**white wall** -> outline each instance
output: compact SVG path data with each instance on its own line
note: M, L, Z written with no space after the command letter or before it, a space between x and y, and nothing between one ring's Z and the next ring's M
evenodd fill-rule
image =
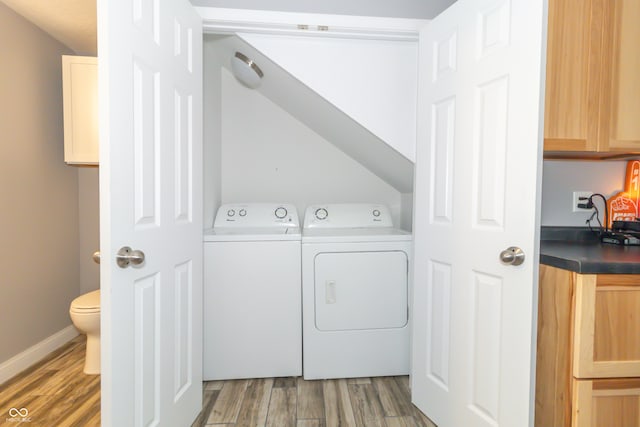
M361 165L340 151L332 144L319 136L262 95L239 84L227 70L222 69L222 202L289 202L296 205L301 217L307 205L314 203L347 202L377 202L389 205L394 215L394 223L399 225L401 214L401 194Z
M415 162L417 71L417 42L372 40L242 34L242 38L289 73L388 144L410 161Z
M398 225L400 229L401 228L408 231L412 231L413 209L413 193L401 193L401 212L400 221Z
M557 161L545 160L543 168L542 213L542 226L585 226L585 220L590 217L592 210L572 213L572 205L573 191L589 191L602 194L607 198L623 190L626 166L626 161ZM604 213L601 213L601 219L604 223Z
M204 121L203 137L204 141L203 158L203 177L204 204L203 202L205 228L212 227L213 219L222 199L221 179L222 167L221 159L222 153L221 132L222 110L221 67L220 68L221 59L216 48L217 36L205 35L203 46L204 53L203 64L203 107Z
M79 219L78 223L79 231L79 257L78 261L80 272L80 288L79 293L83 294L100 288L100 271L99 264L95 263L92 258L92 254L100 249L99 222L100 215L99 208L99 168L95 166L79 167L73 166L78 172L78 205Z

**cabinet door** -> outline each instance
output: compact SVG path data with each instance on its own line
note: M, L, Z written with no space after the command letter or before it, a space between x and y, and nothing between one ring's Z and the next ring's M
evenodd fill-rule
M640 151L640 87L639 71L640 67L640 24L640 0L617 0L615 1L606 1L604 6L605 30L605 47L603 61L609 62L604 80L602 109L602 145L605 150L632 152Z
M70 56L62 56L63 78L64 130L64 148L65 162L71 164L98 164L99 153L98 132L97 57Z
M640 378L627 379L587 380L573 380L573 427L627 427L640 425Z
M600 87L600 73L601 67L599 62L602 46L601 36L602 24L600 3L604 0L549 0L549 18L547 52L544 137L545 137L544 151L595 151L597 146Z
M583 275L577 274L576 286L573 375L577 378L640 377L640 277L636 275Z

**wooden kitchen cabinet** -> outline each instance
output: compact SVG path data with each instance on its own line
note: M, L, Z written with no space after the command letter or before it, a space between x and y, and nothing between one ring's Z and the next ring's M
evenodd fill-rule
M637 76L640 65L640 28L637 24L640 20L640 3L636 0L549 0L549 14L546 79L544 143L545 158L580 157L601 158L614 157L624 153L640 152L640 122L637 118L640 113L640 81Z
M605 55L604 62L609 65L605 70L602 100L602 122L601 141L602 151L640 151L640 24L640 0L607 0L604 7L605 25L604 51Z
M599 76L592 71L601 69L592 59L598 56L601 45L592 17L595 12L593 8L600 0L549 0L548 36L546 74L545 115L544 131L545 141L545 150L568 151L595 151L597 147L597 139L600 85Z
M574 399L573 404L573 426L600 427L631 427L640 425L640 378L624 379L582 380L573 380Z
M64 152L65 162L69 164L84 164L95 165L99 163L98 122L98 104L97 57L69 56L64 55L62 59L63 94L64 130Z
M606 413L625 409L621 419L626 423L627 412L640 415L640 276L609 274L594 275L580 274L541 264L540 269L538 323L535 426L540 427L558 427L613 426L618 424L596 423ZM640 424L619 424L625 426Z

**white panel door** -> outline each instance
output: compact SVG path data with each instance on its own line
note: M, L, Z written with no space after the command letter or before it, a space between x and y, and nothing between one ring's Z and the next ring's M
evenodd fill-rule
M535 350L537 277L542 128L542 77L547 3L543 0L460 0L434 20L421 32L418 131L414 226L415 244L413 315L412 400L440 427L513 426L532 426ZM501 264L499 253L510 246L519 246L527 256L524 263L518 266Z
M201 410L202 356L202 39L201 20L187 0L98 0L99 86L100 121L101 276L102 318L102 425L107 426L189 426ZM122 268L116 264L116 254L124 245L144 252L145 260L141 265Z

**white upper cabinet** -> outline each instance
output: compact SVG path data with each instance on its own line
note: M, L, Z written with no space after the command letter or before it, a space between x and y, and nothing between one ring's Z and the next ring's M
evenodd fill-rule
M69 56L62 56L62 62L64 117L64 152L65 162L69 164L82 164L97 165L99 161L98 122L97 61L97 57Z

